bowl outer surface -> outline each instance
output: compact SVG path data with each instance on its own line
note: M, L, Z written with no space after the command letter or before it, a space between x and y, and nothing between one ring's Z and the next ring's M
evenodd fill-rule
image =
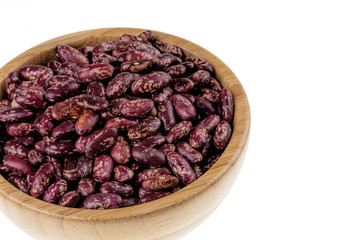
M154 31L155 38L176 44L182 48L186 56L194 55L204 58L212 64L216 72L215 76L223 86L232 92L234 100L234 108L233 133L229 144L217 163L200 178L185 188L164 198L144 204L121 209L103 210L89 210L61 207L54 204L50 204L23 193L9 183L0 175L0 209L22 229L37 239L126 239L174 239L186 233L192 229L214 210L227 194L241 168L246 150L250 126L250 111L246 93L236 76L221 60L205 49L187 40L165 33ZM0 100L5 92L5 79L10 72L30 64L46 64L47 60L55 59L54 49L57 44L64 43L77 47L88 45L93 46L102 42L117 39L123 34L127 33L137 35L144 29L124 28L108 28L83 31L66 35L48 41L34 47L16 57L0 69Z

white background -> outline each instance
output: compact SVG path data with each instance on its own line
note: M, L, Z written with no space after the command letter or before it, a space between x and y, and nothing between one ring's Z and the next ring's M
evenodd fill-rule
M360 239L360 50L360 8L357 1L308 0L296 1L259 1L139 1L63 1L0 1L0 67L17 55L37 44L55 37L77 31L105 27L134 27L158 30L180 36L196 43L211 51L226 63L239 78L248 95L252 113L252 127L249 147L244 166L230 194L209 219L183 239L242 239L246 240L261 239ZM30 239L0 213L0 239Z

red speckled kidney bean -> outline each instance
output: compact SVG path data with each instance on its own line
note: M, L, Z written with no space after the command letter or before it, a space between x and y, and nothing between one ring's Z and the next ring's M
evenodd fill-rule
M220 116L218 115L212 114L214 115L210 115L201 121L197 126L202 127L203 127L209 132L213 132L217 126L220 122Z
M103 183L100 187L99 192L102 193L111 193L120 195L123 197L127 197L133 194L134 190L132 186L132 185L121 183L115 181L111 181L109 182Z
M119 182L126 182L131 180L134 176L135 175L133 171L129 168L125 166L121 165L117 166L116 166L113 171L114 173L114 179Z
M32 117L34 113L29 109L27 109L20 107L16 107L18 108L12 108L4 110L0 112L0 122L10 123L13 122L22 122L27 120Z
M119 208L122 203L122 197L116 194L106 193L98 193L88 197L84 202L84 208L87 209L106 209Z
M55 51L55 55L63 62L69 62L74 63L80 66L89 64L89 61L81 52L70 46L65 44L60 44L56 46Z
M113 147L111 148L110 153L115 162L119 163L120 164L124 164L128 163L131 159L131 153L129 144L123 136L119 136L117 139L117 140Z
M139 117L144 115L148 113L154 106L154 102L150 99L139 99L135 100L131 100L124 103L121 108L121 114L126 117Z
M76 104L83 108L95 111L101 111L106 110L109 106L109 102L106 100L100 97L92 95L86 94L82 94L78 96L77 95Z
M77 173L80 178L86 178L90 177L92 172L93 162L90 158L88 158L85 156L81 156L78 161L76 169L77 169Z
M45 107L46 103L44 98L45 92L43 88L41 87L30 87L26 89L25 89L17 94L16 93L15 101L21 106L27 108L41 108Z
M77 81L76 78L65 75L56 75L48 79L47 83L50 87L51 88L53 86L58 84L67 82L72 81Z
M135 80L134 75L128 72L123 72L119 74L110 81L106 90L106 96L110 98L117 98L124 94L133 81Z
M181 179L184 184L188 185L197 179L196 178L194 171L188 161L178 153L172 152L171 152L167 154L167 161L172 170L176 176L180 179Z
M165 72L157 71L145 75L133 83L131 89L134 94L137 94L152 93L163 88L167 86L171 80L171 76L167 73Z
M211 78L210 79L209 85L211 86L212 90L217 91L218 91L218 92L222 90L223 88L219 82L214 78L213 77Z
M28 135L33 133L36 131L33 123L16 123L9 125L7 128L7 134L14 137L20 137Z
M114 163L112 158L110 156L106 155L102 155L100 156L95 158L93 169L93 179L98 182L103 183L108 182L111 177L113 170Z
M84 110L84 108L79 105L78 104L77 102L73 101L66 101L68 102L63 101L65 102L60 102L55 104L51 110L51 114L52 118L59 121L66 120L70 118L74 118L77 119L83 114Z
M183 55L182 49L174 44L158 40L157 39L154 43L155 47L157 47L160 51L165 53L169 53L176 56L180 58L183 58L184 54Z
M222 89L219 94L219 111L222 118L222 120L230 122L232 121L234 112L233 100L231 92L227 89Z
M191 163L193 164L201 162L203 159L203 157L201 153L193 148L191 145L185 142L180 142L176 145L177 149L178 154L179 153Z
M34 122L35 129L42 135L49 135L54 127L52 113L53 106L51 106L42 111L41 111L38 113Z
M96 113L90 110L86 110L76 122L75 126L75 130L77 134L81 136L86 135L92 132L96 125L99 120L99 115Z
M78 75L78 79L83 83L95 81L104 80L111 77L112 76L114 72L114 68L111 64L103 63L96 63L98 64L93 64L80 68Z
M165 143L166 141L166 137L160 133L157 133L152 136L146 138L142 140L133 141L131 145L135 147L138 146L153 147L161 145Z
M68 188L68 184L66 180L62 179L57 181L48 187L43 196L43 200L46 202L50 202L51 203L55 202L60 199L62 195L66 192Z
M58 75L59 71L59 68L61 64L59 61L55 60L50 60L49 62L48 60L47 67L53 70L53 72L57 73Z
M172 95L173 91L170 87L165 87L167 88L164 88L152 94L152 95L151 99L156 103L158 103L166 100Z
M128 99L122 98L112 100L109 104L109 108L105 111L101 112L101 118L106 119L110 119L121 115L121 108L124 103L128 101ZM135 120L137 120L136 118Z
M75 150L75 146L73 142L70 140L61 140L46 144L45 145L44 152L49 155L52 156L59 156L59 157L63 156L70 155L74 154Z
M22 78L33 82L35 86L42 87L46 87L46 80L53 76L53 71L49 68L44 66L38 65L29 65L22 67L19 71L19 73Z
M9 182L14 186L22 191L22 192L27 193L29 192L29 185L25 178L19 175L12 173L10 174L9 175L7 179L8 181Z
M192 122L190 121L182 121L174 126L169 132L167 136L167 140L169 143L173 143L176 142L185 137L189 134L192 129Z
M89 140L86 145L85 148L85 153L87 157L92 157L97 156L111 147L116 142L117 138L117 129L113 127L107 127L100 130L96 131L91 134L86 136Z
M85 198L95 193L95 181L92 179L88 178L84 178L79 181L79 182L77 190L80 195Z
M112 64L116 62L117 60L116 58L106 53L94 53L92 54L92 58L91 60L93 64L102 63Z
M167 189L171 189L175 187L179 182L178 178L175 177L170 175L159 175L146 180L146 181L141 182L144 189L152 191L159 191Z
M142 182L154 177L161 175L167 175L171 174L171 172L168 168L162 167L164 168L157 168L147 169L142 171L137 174L137 177L136 182L141 184Z
M170 100L174 106L175 110L180 118L184 120L190 120L195 118L196 116L196 110L189 100L181 95L177 94L170 96Z
M163 126L165 130L166 131L170 130L176 123L176 118L174 109L173 104L168 100L166 100L159 103L158 104L158 114L160 119L162 120Z
M63 168L61 164L58 159L57 159L54 157L48 155L47 157L46 155L46 162L50 163L54 168L54 177L56 181L62 179L63 177Z
M53 86L52 86L46 90L45 95L46 99L51 102L56 102L62 100L71 96L76 93L77 93L80 88L80 84L78 81L74 81L68 80L70 81L62 82L61 82Z
M4 146L4 151L6 154L10 154L19 156L25 158L27 158L28 157L29 149L24 146L15 140L10 140L6 142Z
M127 199L123 199L123 203L122 203L121 207L127 207L135 205L137 205L139 200L136 198L131 198Z
M75 126L76 120L69 120L60 124L56 127L53 129L52 133L52 137L55 139L59 139L64 138L68 136L75 131Z
M194 63L199 70L205 70L211 73L214 73L214 69L211 64L207 61L199 57L191 56L186 58L185 61L189 61Z
M9 74L6 79L6 92L8 96L9 96L12 90L16 89L17 85L21 82L19 76L20 75L16 72L14 71L10 73Z
M173 85L174 90L181 93L186 92L188 92L192 90L194 86L194 82L188 78L178 78L173 80L174 84Z
M198 71L189 76L189 79L193 81L195 85L199 85L202 86L208 84L210 81L211 76L209 72L202 70L198 70Z
M195 148L199 148L206 144L208 138L209 132L205 127L199 126L197 125L191 133L190 132L189 141L190 145Z
M185 75L187 71L187 68L183 65L180 64L176 65L170 66L164 69L166 72L170 74L173 78L177 78L181 77Z
M37 171L34 176L34 178L30 191L31 196L36 197L38 197L43 194L46 190L50 183L50 179L51 179L54 173L54 168L52 164L48 163L44 163L44 164L40 166L40 167Z
M213 103L217 103L219 100L219 93L217 91L210 89L206 88L202 88L200 91L199 97L201 97L206 100Z
M20 137L16 139L16 141L27 147L33 146L34 144L34 142L35 140L33 136L27 136L23 137Z
M58 70L58 74L64 75L76 78L78 78L78 75L80 68L77 64L68 62L61 64Z
M151 116L150 116L129 129L128 132L128 138L132 140L136 140L138 139L145 138L153 134L158 131L161 125L161 123L159 119L155 117Z
M168 195L172 193L170 192L154 192L152 193L147 195L141 198L140 199L139 204L141 204L156 200L157 199L159 199Z
M87 94L97 96L102 98L105 97L105 88L104 84L99 81L94 81L90 83L89 84L87 87Z
M77 162L78 164L77 158L73 157L69 157L64 159L63 177L68 180L71 181L75 181L79 179L79 177L77 167Z
M165 165L166 163L166 159L164 154L160 151L153 148L152 148L141 146L137 147L133 147L132 150L132 157L141 164L143 164L154 167L160 167Z
M80 194L75 190L65 193L61 198L60 197L59 204L60 206L71 207L76 207L78 204L80 200Z
M226 146L230 139L231 135L231 128L230 124L226 121L221 121L217 127L214 134L214 145L218 150L222 150L225 149Z
M196 96L195 97L195 104L198 109L200 109L207 114L211 114L215 113L215 109L212 103L208 101L203 98Z
M43 164L45 161L45 157L43 153L35 149L33 149L29 151L28 156L28 160L31 164L35 166L38 165Z
M118 42L114 40L106 42L103 42L95 46L92 51L94 53L100 53L111 52L118 44Z
M176 150L176 146L173 144L164 144L159 150L163 152L165 156L170 152L175 152Z
M203 175L203 172L200 166L196 164L194 164L193 167L193 169L197 179Z

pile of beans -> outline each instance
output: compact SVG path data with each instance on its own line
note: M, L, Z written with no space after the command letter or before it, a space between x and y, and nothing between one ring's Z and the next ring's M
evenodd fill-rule
M10 73L6 80L6 98L0 101L0 172L9 182L22 191L42 200L63 206L90 209L103 209L124 207L148 202L169 195L192 183L214 165L229 141L232 133L233 101L231 93L228 89L224 89L214 77L214 68L204 59L194 56L185 56L181 48L173 44L154 39L154 33L148 30L137 35L123 34L118 41L103 42L96 46L87 46L77 49L65 44L56 45L55 54L58 59L49 61L46 66L38 65L29 65Z

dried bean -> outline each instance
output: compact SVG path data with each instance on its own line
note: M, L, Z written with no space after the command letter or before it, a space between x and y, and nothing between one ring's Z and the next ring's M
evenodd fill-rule
M93 48L92 53L102 53L111 52L118 44L118 42L114 40L106 42L103 42L99 44Z
M10 123L13 122L22 122L27 120L32 117L34 113L31 110L19 107L17 108L12 108L4 110L0 112L0 122Z
M43 88L41 87L28 87L30 88L25 89L17 94L16 93L15 101L21 106L27 108L41 108L45 107L46 103L46 102L44 98L45 92Z
M77 191L81 196L86 198L87 197L95 193L95 184L94 180L93 180L89 178L84 178L80 180L78 186Z
M93 161L85 156L81 156L78 161L77 166L77 173L80 178L86 178L91 176L92 171Z
M129 168L125 166L121 165L117 166L116 166L113 171L114 173L114 179L119 182L123 182L130 181L134 176L135 175L133 171Z
M50 163L54 168L54 176L56 181L62 179L63 177L63 168L58 159L57 159L53 157L48 155L47 157L46 155L46 162Z
M146 138L145 139L132 142L132 146L136 147L137 146L153 147L164 144L166 141L166 137L160 133L158 133Z
M151 116L143 120L134 126L128 129L128 138L132 140L135 140L148 137L148 136L152 135L160 129L161 123L159 119L155 117Z
M131 153L129 144L123 136L119 136L117 139L117 140L113 147L111 148L110 153L115 162L119 163L120 164L125 164L129 162L131 158Z
M196 117L196 110L189 100L181 95L177 94L170 96L170 100L174 106L175 110L180 118L184 120L188 120L193 119Z
M37 165L43 164L45 161L45 157L43 153L35 149L33 149L29 151L28 156L28 160L31 164L36 166Z
M122 203L122 199L119 195L115 194L107 193L98 193L88 197L84 202L84 208L87 209L107 209L118 208L120 207Z
M198 108L202 110L207 114L211 114L215 113L215 109L212 103L208 101L203 98L196 96L195 97L195 104Z
M45 147L44 152L49 155L52 156L59 156L70 155L74 154L75 150L75 146L73 142L68 140L59 140L45 145Z
M65 193L61 198L60 197L59 204L60 206L71 207L76 207L78 204L80 200L80 194L75 190Z
M188 78L178 78L173 80L174 84L173 87L176 91L181 93L186 92L188 92L192 90L194 86L194 82Z
M51 115L53 119L60 121L72 118L78 119L83 113L84 112L84 108L82 106L78 105L78 103L74 101L63 101L65 102L60 102L55 104L51 110Z
M164 88L152 94L151 99L156 103L162 102L166 100L172 95L173 91L170 87L165 87L167 88Z
M165 72L157 71L145 75L140 78L133 83L131 89L134 94L152 93L163 88L167 86L171 80L171 76L167 73Z
M192 122L190 121L182 121L174 126L169 132L167 136L167 140L169 143L173 143L176 142L185 137L189 134L192 129Z
M53 71L49 68L44 66L38 65L29 65L22 67L19 71L19 73L22 78L33 82L35 86L44 87L46 87L46 80L53 76Z
M37 171L34 176L34 178L30 191L31 196L36 197L38 197L43 194L46 190L50 183L50 179L51 179L54 173L54 168L52 164L48 163L44 163L44 164L40 166L40 167Z
M203 59L199 57L191 56L186 58L185 61L189 61L194 63L200 71L201 70L205 70L211 73L214 73L214 69L210 63Z
M233 100L231 92L227 89L222 89L219 94L219 111L222 118L222 120L230 122L232 121L234 112Z
M12 173L7 177L7 181L11 183L14 186L22 191L22 192L27 193L29 192L29 189L30 187L28 183L25 178L19 175Z
M132 157L141 164L143 164L154 167L160 167L165 165L166 163L166 159L164 154L160 151L153 148L152 148L141 146L137 147L133 147L132 150Z
M112 65L105 63L96 63L98 64L93 64L80 68L78 75L79 80L84 83L89 82L101 80L104 80L111 77L112 76L114 71L114 67Z
M36 131L33 123L16 123L9 125L7 128L7 134L14 137L22 137L33 133Z
M147 169L142 171L137 174L136 182L141 184L143 182L151 178L162 175L169 175L171 172L168 168L164 167L162 168L157 168Z
M177 177L182 180L182 182L186 185L188 185L197 179L196 178L194 171L188 161L178 153L172 152L171 152L167 154L167 161L172 170Z
M103 183L100 187L99 192L102 193L111 193L120 195L123 197L127 197L133 194L134 190L132 186L128 184L120 183L115 181L111 181L109 182Z
M70 158L65 158L64 160L63 177L66 179L70 181L75 181L79 179L78 171L77 166L78 162L76 158L74 157L68 157Z
M109 105L108 101L100 97L92 95L86 94L82 94L78 96L77 95L76 104L85 109L87 109L95 111L101 111L106 110L109 106Z
M93 170L93 179L98 182L103 183L108 182L111 177L113 169L113 165L114 165L113 159L109 156L105 155L101 155L101 156L95 158Z
M70 81L62 82L61 82L51 87L46 90L45 95L46 99L51 102L57 102L61 100L65 99L71 96L76 93L77 93L80 88L80 84L79 82L75 80L76 81L68 80Z
M125 116L126 117L139 117L144 115L148 113L154 106L154 102L150 99L139 99L137 100L131 100L124 103L121 108L121 114Z
M166 196L172 193L170 192L154 192L152 193L147 195L141 198L140 199L139 204L141 204L156 200Z
M80 66L89 64L89 61L81 52L70 46L65 44L60 44L56 46L55 51L55 55L63 62L69 62L74 63Z
M160 102L158 105L158 113L159 117L162 121L165 131L167 131L171 129L176 123L176 118L174 109L173 104L168 100L167 100Z
M128 72L123 72L119 74L110 81L106 90L106 96L110 98L117 98L124 94L128 88L134 80L134 75Z
M64 63L62 63L59 68L58 73L58 74L65 75L71 77L78 78L78 75L80 68L77 64L68 62Z
M154 43L155 47L156 47L162 52L169 53L174 55L180 58L183 58L184 54L183 55L182 49L174 44L158 40L157 39Z
M101 113L101 118L106 119L110 119L121 115L121 108L124 103L128 101L128 99L122 98L112 100L109 104L109 108ZM137 120L136 118L135 120Z
M92 132L96 125L99 119L99 115L90 110L86 110L76 122L75 127L74 125L76 133L81 136L86 135Z
M100 155L103 152L110 148L116 141L118 135L117 134L117 129L113 127L106 127L102 129L97 131L96 131L91 134L85 137L89 139L85 147L85 153L87 157L92 157Z
M226 146L230 139L231 135L231 128L230 124L226 121L221 121L217 127L214 134L214 146L219 150L224 150Z
M69 120L62 123L53 129L52 133L52 137L55 139L59 139L64 138L68 136L75 131L75 126L76 120Z
M105 89L104 84L98 81L92 81L87 87L87 94L97 96L102 98L105 97Z
M45 192L43 196L43 200L46 202L50 202L51 203L55 202L61 198L65 193L67 191L68 187L67 181L63 179L57 181L51 185L49 187Z
M167 189L171 189L175 187L179 182L178 178L175 177L170 175L159 175L146 180L146 181L141 182L144 189L152 191L159 191Z
M201 153L193 148L191 145L185 142L180 142L176 145L177 149L178 154L179 153L186 159L191 163L193 164L201 162L203 159L203 157Z
M25 158L27 158L28 157L29 149L24 146L15 140L9 140L11 141L7 141L4 146L4 151L6 154L10 154L19 156Z
M176 146L173 144L164 144L159 150L163 152L165 156L170 152L175 152L176 150Z

